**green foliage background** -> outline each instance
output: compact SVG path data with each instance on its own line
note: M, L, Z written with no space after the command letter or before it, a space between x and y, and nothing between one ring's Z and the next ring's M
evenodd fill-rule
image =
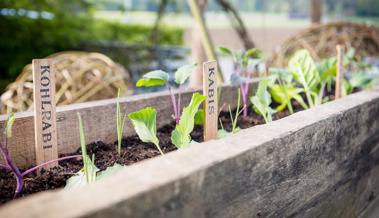
M13 79L20 73L25 65L31 62L31 59L44 57L56 52L70 50L81 50L85 44L102 41L116 41L130 44L149 45L149 36L151 29L149 26L131 25L94 19L93 14L94 8L90 1L86 0L10 0L0 0L0 9L15 9L17 13L24 10L28 11L47 12L54 14L53 19L45 19L41 18L33 19L27 16L0 16L0 79ZM183 30L179 28L161 28L159 44L182 45Z

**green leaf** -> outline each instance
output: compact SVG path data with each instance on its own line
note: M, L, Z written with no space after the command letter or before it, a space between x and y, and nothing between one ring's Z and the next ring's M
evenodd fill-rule
M206 97L198 93L194 93L192 96L191 102L190 102L189 106L185 107L182 114L180 118L179 124L177 125L175 129L172 133L171 138L172 143L178 148L182 148L186 147L190 144L191 140L190 134L193 130L194 126L194 119L195 115L197 112L200 105L206 98Z
M251 57L255 55L258 57L260 53L260 50L256 48L254 48L247 50L243 55L243 59L247 60Z
M232 56L233 58L233 52L227 48L223 47L219 47L219 49L218 49L221 54L228 56Z
M95 166L94 162L94 158L92 161L87 155L86 158L82 161L86 162L88 174L87 175L83 167L83 169L82 169L77 173L66 181L66 185L64 189L69 190L80 188L93 183L95 182L97 177L96 178L97 172L100 170Z
M224 129L219 129L217 133L217 138L220 139L224 138L232 134L232 133L227 131Z
M85 138L85 133L81 116L79 112L77 114L79 122L79 126L80 140L81 149L82 153L83 167L84 174L86 178L86 179L88 183L90 179L89 176L89 168L87 158L88 158L87 155L86 145Z
M343 83L341 93L342 91L342 96L346 96L350 94L353 90L354 87L352 86L348 80L344 79L343 78Z
M196 112L195 117L195 125L204 125L205 117L205 111L202 109L200 109Z
M160 152L162 155L163 153L159 145L159 141L156 135L156 111L154 108L148 107L143 109L139 111L131 113L128 116L131 120L133 124L135 130L141 140L142 141L148 143L153 143L157 148Z
M114 174L120 170L124 168L125 167L121 165L116 163L115 165L114 163L114 165L107 168L105 169L107 170L102 171L97 173L96 181L97 181L110 176Z
M167 81L168 83L169 77L169 75L165 72L161 70L157 70L144 74L141 79L137 81L136 87L145 87L158 86L165 85Z
M292 83L293 77L291 73L286 69L280 68L269 68L269 70L270 74L287 83Z
M272 115L275 111L270 107L271 101L271 96L267 89L269 84L271 83L271 79L264 79L259 82L259 83L257 91L255 96L252 96L250 99L253 105L253 108L257 114L262 115L264 118L266 123L272 121Z
M319 73L315 64L310 54L307 50L301 50L296 52L294 56L289 60L288 69L292 74L295 80L303 86L309 104L312 108L316 104L312 96L315 93L319 93L318 87L321 81Z
M354 88L357 88L364 89L370 86L373 80L372 77L367 74L363 72L359 72L361 73L353 73L352 76L349 81L351 86Z
M304 90L296 87L292 84L286 84L282 85L276 84L270 88L270 92L272 97L275 102L280 103L280 104L276 109L277 113L282 111L286 108L288 104L291 104L291 100L294 99L301 105L305 108L307 108L307 107L302 98L300 94Z
M4 124L4 133L7 138L11 138L12 136L12 130L15 119L14 113L12 113L14 112L10 113L5 123Z
M116 119L117 137L117 146L119 156L121 152L121 146L124 129L126 117L126 113L122 116L120 104L119 100L120 94L120 90L119 88L118 93L116 108Z
M180 85L184 83L190 76L197 66L197 64L191 64L180 67L175 73L175 82Z
M296 52L294 56L290 59L288 66L289 70L292 74L295 77L293 78L307 89L311 90L315 90L320 81L320 79L318 71L316 66L310 54L307 50L301 50L297 52Z

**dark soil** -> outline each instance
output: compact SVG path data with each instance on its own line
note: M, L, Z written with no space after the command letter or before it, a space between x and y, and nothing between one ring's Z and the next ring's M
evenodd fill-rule
M112 144L106 144L100 141L92 143L87 146L89 156L95 155L95 164L99 169L103 170L116 163L123 165L130 165L134 163L160 155L159 151L151 144L141 142L137 135L124 138L120 157L117 152L116 143ZM64 187L67 179L80 170L82 166L82 160L71 160L59 161L59 166L48 170L42 170L40 174L32 174L25 178L25 183L23 192L21 197L42 191L55 189ZM16 182L12 173L0 168L0 205L13 199L14 191L16 186ZM171 133L175 127L175 122L158 129L158 137L164 153L170 152L177 149L171 142ZM242 129L265 123L263 118L254 113L251 107L249 107L247 117L240 116L238 120L238 126ZM230 119L229 112L220 112L220 119L225 129L231 131L232 124ZM203 130L202 126L196 126L192 134L192 139L198 142L202 142ZM279 119L289 115L288 111L274 114L273 119ZM294 101L295 111L303 110ZM74 154L81 154L80 147ZM72 154L64 154L59 157L67 156Z

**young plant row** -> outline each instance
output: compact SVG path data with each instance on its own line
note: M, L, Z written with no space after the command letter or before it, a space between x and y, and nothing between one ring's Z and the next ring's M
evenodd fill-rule
M323 60L317 65L307 50L300 50L290 59L287 69L269 68L270 75L260 80L257 90L254 95L249 96L249 85L253 74L249 70L250 61L255 60L255 64L261 61L250 57L260 57L260 51L253 49L243 53L233 52L226 48L220 48L222 53L233 57L236 71L231 75L240 85L237 95L237 108L234 115L229 105L229 110L232 127L231 132L227 132L219 121L221 128L218 132L218 137L222 138L241 130L237 125L239 115L248 116L247 110L249 98L253 109L266 123L272 121L273 114L288 109L290 114L294 113L294 103L305 109L319 105L330 100L325 93L330 92L335 82L337 61L335 57ZM177 69L174 80L179 89L178 94L174 95L173 86L170 82L170 77L168 73L160 70L153 71L146 74L136 83L137 87L166 86L169 92L176 126L171 135L171 142L179 149L185 148L194 142L190 136L195 124L204 124L204 111L198 108L207 97L195 92L188 106L181 111L181 87L189 77L195 68L197 64L190 64ZM83 168L68 180L66 184L66 190L85 186L110 175L122 168L121 164L116 164L101 172L96 166L94 154L91 158L87 153L84 128L81 116L78 114L79 127L80 133L81 155L69 156L50 161L22 172L17 167L11 158L7 146L7 140L11 137L14 117L11 113L4 127L5 141L0 144L0 151L5 161L0 167L10 171L14 174L17 184L14 197L19 196L22 192L25 176L57 161L82 157ZM157 134L156 116L157 112L155 108L147 107L127 115L122 113L119 100L119 92L116 109L117 151L121 156L122 139L127 116L131 121L134 128L141 141L154 144L161 154L164 155ZM362 72L353 74L343 79L343 95L347 95L356 89L368 88L373 82L373 78ZM360 70L365 67L354 59L354 50L350 50L343 61L345 67L353 67ZM278 105L275 109L271 107L274 100Z
M308 50L299 50L290 58L287 68L270 68L267 76L260 80L255 95L249 97L248 88L247 88L253 74L250 69L251 64L256 68L257 64L261 63L260 59L250 59L251 56L260 57L261 53L255 49L248 50L247 52L233 52L226 48L220 48L220 52L225 55L232 57L234 61L235 71L232 75L231 82L237 82L240 86L238 93L238 99L237 108L234 117L229 106L230 118L232 122L232 132L225 131L220 120L221 128L219 131L219 138L240 131L236 124L238 117L243 110L243 116L247 116L247 100L249 98L254 111L263 118L266 123L272 121L273 114L288 109L290 114L294 114L294 103L305 109L317 106L330 100L327 94L331 92L336 80L337 62L337 57L325 59L317 64L312 58ZM346 74L342 86L342 96L348 95L357 89L365 89L373 86L374 81L374 77L366 71L371 70L371 66L366 65L354 58L355 53L355 49L350 49L344 57L343 64L344 68L349 70L350 74ZM240 94L241 92L243 102L242 109L240 109ZM271 108L273 101L279 105L275 108ZM253 64L248 63L252 60Z

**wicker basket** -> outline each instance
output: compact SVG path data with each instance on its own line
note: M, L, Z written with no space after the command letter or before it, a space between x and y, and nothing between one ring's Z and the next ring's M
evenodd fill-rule
M370 56L379 56L379 32L377 28L368 25L346 22L337 22L314 26L285 41L269 62L269 66L274 66L283 67L287 65L288 60L295 51L304 48L310 51L313 58L317 61L323 58L331 57L336 54L336 45L340 44L348 48L352 47L356 49L356 56L359 58Z
M122 66L114 62L106 56L100 53L74 52L69 51L54 54L46 58L51 58L56 70L56 101L57 105L64 105L81 102L110 98L115 97L119 88L125 94L132 89L132 85L126 81L130 81L130 75ZM0 109L1 113L19 112L33 109L33 90L32 65L30 64L23 69L23 71L16 80L8 86L5 92L1 97L1 102Z

